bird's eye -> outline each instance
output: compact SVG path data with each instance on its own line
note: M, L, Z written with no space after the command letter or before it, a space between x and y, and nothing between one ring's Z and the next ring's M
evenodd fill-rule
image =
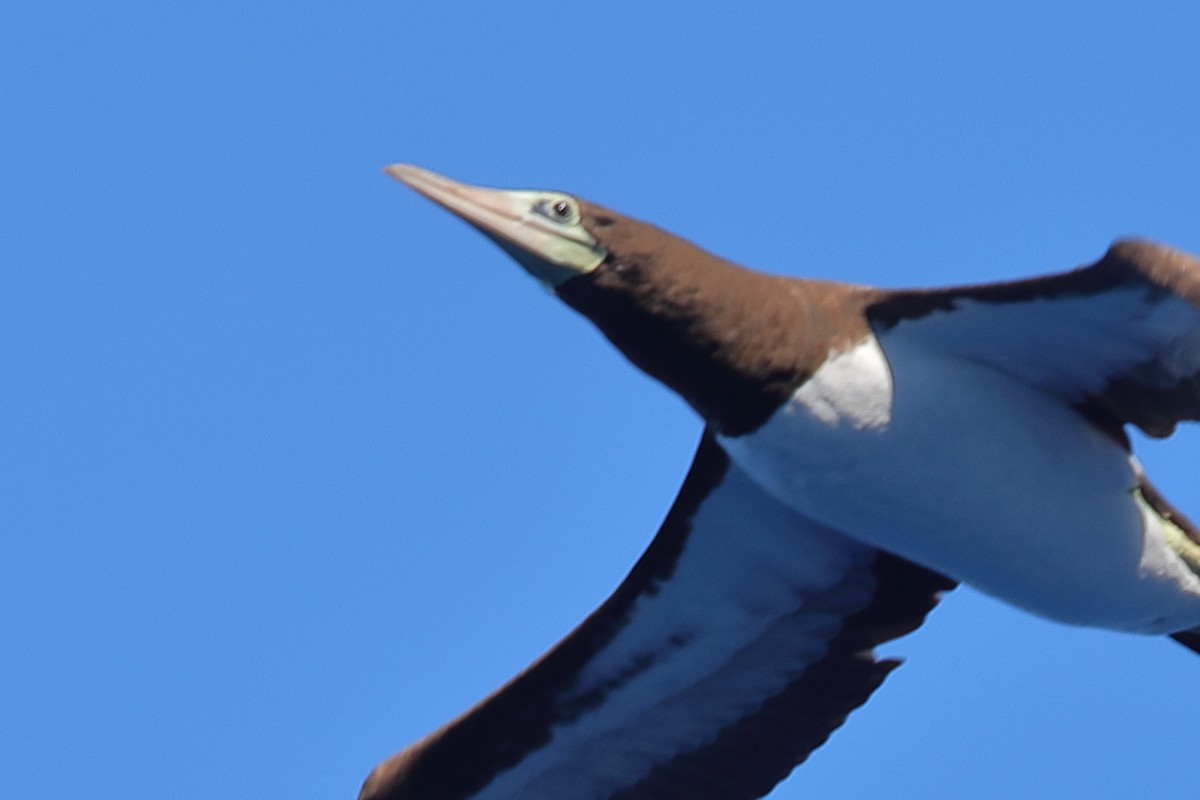
M559 199L552 202L547 202L541 206L543 214L556 222L565 223L573 222L578 219L578 210L572 201L565 199Z

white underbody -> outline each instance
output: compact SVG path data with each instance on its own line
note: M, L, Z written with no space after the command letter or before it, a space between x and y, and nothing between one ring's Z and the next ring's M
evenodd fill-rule
M1200 580L1167 544L1163 523L1136 493L1138 464L1122 447L1061 400L991 367L957 356L940 354L902 336L884 336L881 342L872 337L827 363L758 432L719 439L733 460L777 499L804 515L862 541L913 560L1034 613L1062 622L1146 633L1169 633L1200 625Z

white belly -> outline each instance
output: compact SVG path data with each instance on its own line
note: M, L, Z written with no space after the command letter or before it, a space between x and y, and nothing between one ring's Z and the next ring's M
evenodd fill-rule
M873 338L821 369L762 429L745 436L719 439L734 461L773 495L801 513L860 540L921 563L1039 615L1065 622L1149 633L1167 633L1200 625L1200 581L1166 543L1161 521L1136 496L1136 465L1126 451L1065 404L993 369L888 340L886 358Z

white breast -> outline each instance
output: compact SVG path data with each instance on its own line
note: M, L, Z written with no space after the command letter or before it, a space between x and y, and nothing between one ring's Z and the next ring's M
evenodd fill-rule
M816 521L935 569L1037 614L1065 622L1152 633L1167 633L1200 624L1200 582L1167 545L1160 520L1136 500L1136 464L1126 451L1066 404L991 367L931 351L903 338L869 339L828 361L760 430L746 436L721 438L721 443L740 466L778 499Z

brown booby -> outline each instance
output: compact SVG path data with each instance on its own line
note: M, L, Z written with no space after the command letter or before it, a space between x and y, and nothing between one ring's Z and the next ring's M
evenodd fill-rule
M943 593L962 581L1030 612L1062 622L1173 637L1200 653L1200 531L1153 489L1131 451L1126 424L1163 438L1181 421L1200 419L1200 261L1163 245L1120 241L1093 265L1041 278L944 289L897 291L766 275L727 262L657 228L560 192L494 190L461 184L415 166L393 165L387 172L481 230L567 304L593 321L631 362L679 394L702 418L705 430L685 482L647 551L609 599L533 665L462 716L380 764L366 780L359 800L550 800L756 798L768 793L860 705L899 662L875 657L874 646L917 628Z

